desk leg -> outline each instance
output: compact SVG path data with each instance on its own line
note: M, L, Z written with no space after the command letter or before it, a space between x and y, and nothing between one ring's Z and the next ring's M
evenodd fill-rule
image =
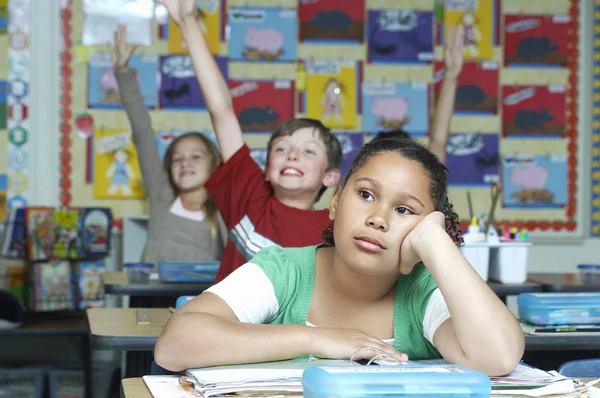
M125 369L126 378L139 377L150 374L152 358L153 358L153 351L127 351L126 354L126 371Z
M91 345L90 341L89 334L87 334L81 338L81 351L83 366L84 375L85 391L85 398L93 398L93 377L92 354Z

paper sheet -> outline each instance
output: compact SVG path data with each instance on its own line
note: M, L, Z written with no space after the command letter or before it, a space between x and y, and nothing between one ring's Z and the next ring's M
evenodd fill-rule
M84 45L102 45L113 42L114 38L114 33L120 23L127 26L127 43L148 46L152 44L152 20L154 16L154 0L84 0L83 6L84 18L82 41Z

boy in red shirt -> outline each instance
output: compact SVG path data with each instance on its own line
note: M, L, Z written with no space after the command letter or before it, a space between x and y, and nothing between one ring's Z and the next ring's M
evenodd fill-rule
M205 185L218 207L229 231L229 238L215 282L220 281L251 258L262 248L277 245L284 247L298 247L322 243L321 232L329 223L329 210L313 210L314 204L325 190L336 185L340 178L339 166L343 157L339 141L320 121L309 119L293 119L284 123L274 132L269 141L265 174L251 157L233 108L229 89L208 49L195 16L195 0L158 0L168 8L171 17L180 27L202 90L220 147L224 163L216 169ZM457 77L462 67L462 38L455 32L450 34L445 54L446 62L446 73L434 119L429 148L443 160L453 106Z

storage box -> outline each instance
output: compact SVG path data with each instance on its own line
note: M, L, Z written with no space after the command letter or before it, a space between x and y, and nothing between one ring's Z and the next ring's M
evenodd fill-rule
M466 245L459 247L463 255L481 277L484 281L488 281L489 273L490 246L486 243L475 243Z
M490 259L489 278L504 284L523 284L527 279L527 267L529 247L532 244L528 242L516 243L503 243L499 246L492 249L490 255Z
M185 282L208 283L214 282L219 266L219 262L196 262L174 261L162 261L158 263L158 269L159 279L163 282Z
M154 269L154 265L151 263L125 263L124 266L127 275L130 282L148 282L153 269Z
M519 318L524 321L534 325L570 325L593 324L600 324L600 293L521 293L517 298Z
M600 283L600 265L580 264L578 266L579 276L582 281L593 283Z
M302 378L304 398L322 398L326 397L347 398L356 398L431 397L440 396L458 398L467 397L471 398L490 397L491 387L490 379L482 373L461 366L451 365L408 365L404 366L311 366L304 371Z

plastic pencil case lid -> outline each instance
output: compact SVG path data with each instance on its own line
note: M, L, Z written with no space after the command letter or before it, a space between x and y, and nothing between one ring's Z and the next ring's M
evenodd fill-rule
M577 308L592 307L590 308L600 307L600 293L588 292L590 293L522 293L518 295L517 302L519 307L527 308L554 309Z
M311 398L332 396L339 397L409 397L413 396L428 397L442 396L463 397L489 397L491 390L491 383L489 378L484 374L465 367L453 365L405 365L403 366L352 366L308 367L304 372L302 378L304 397Z
M147 269L151 269L155 266L151 263L143 263L139 262L141 263L125 263L124 266L126 268L130 268Z
M600 272L600 265L586 264L581 264L576 267L580 270L595 271Z

